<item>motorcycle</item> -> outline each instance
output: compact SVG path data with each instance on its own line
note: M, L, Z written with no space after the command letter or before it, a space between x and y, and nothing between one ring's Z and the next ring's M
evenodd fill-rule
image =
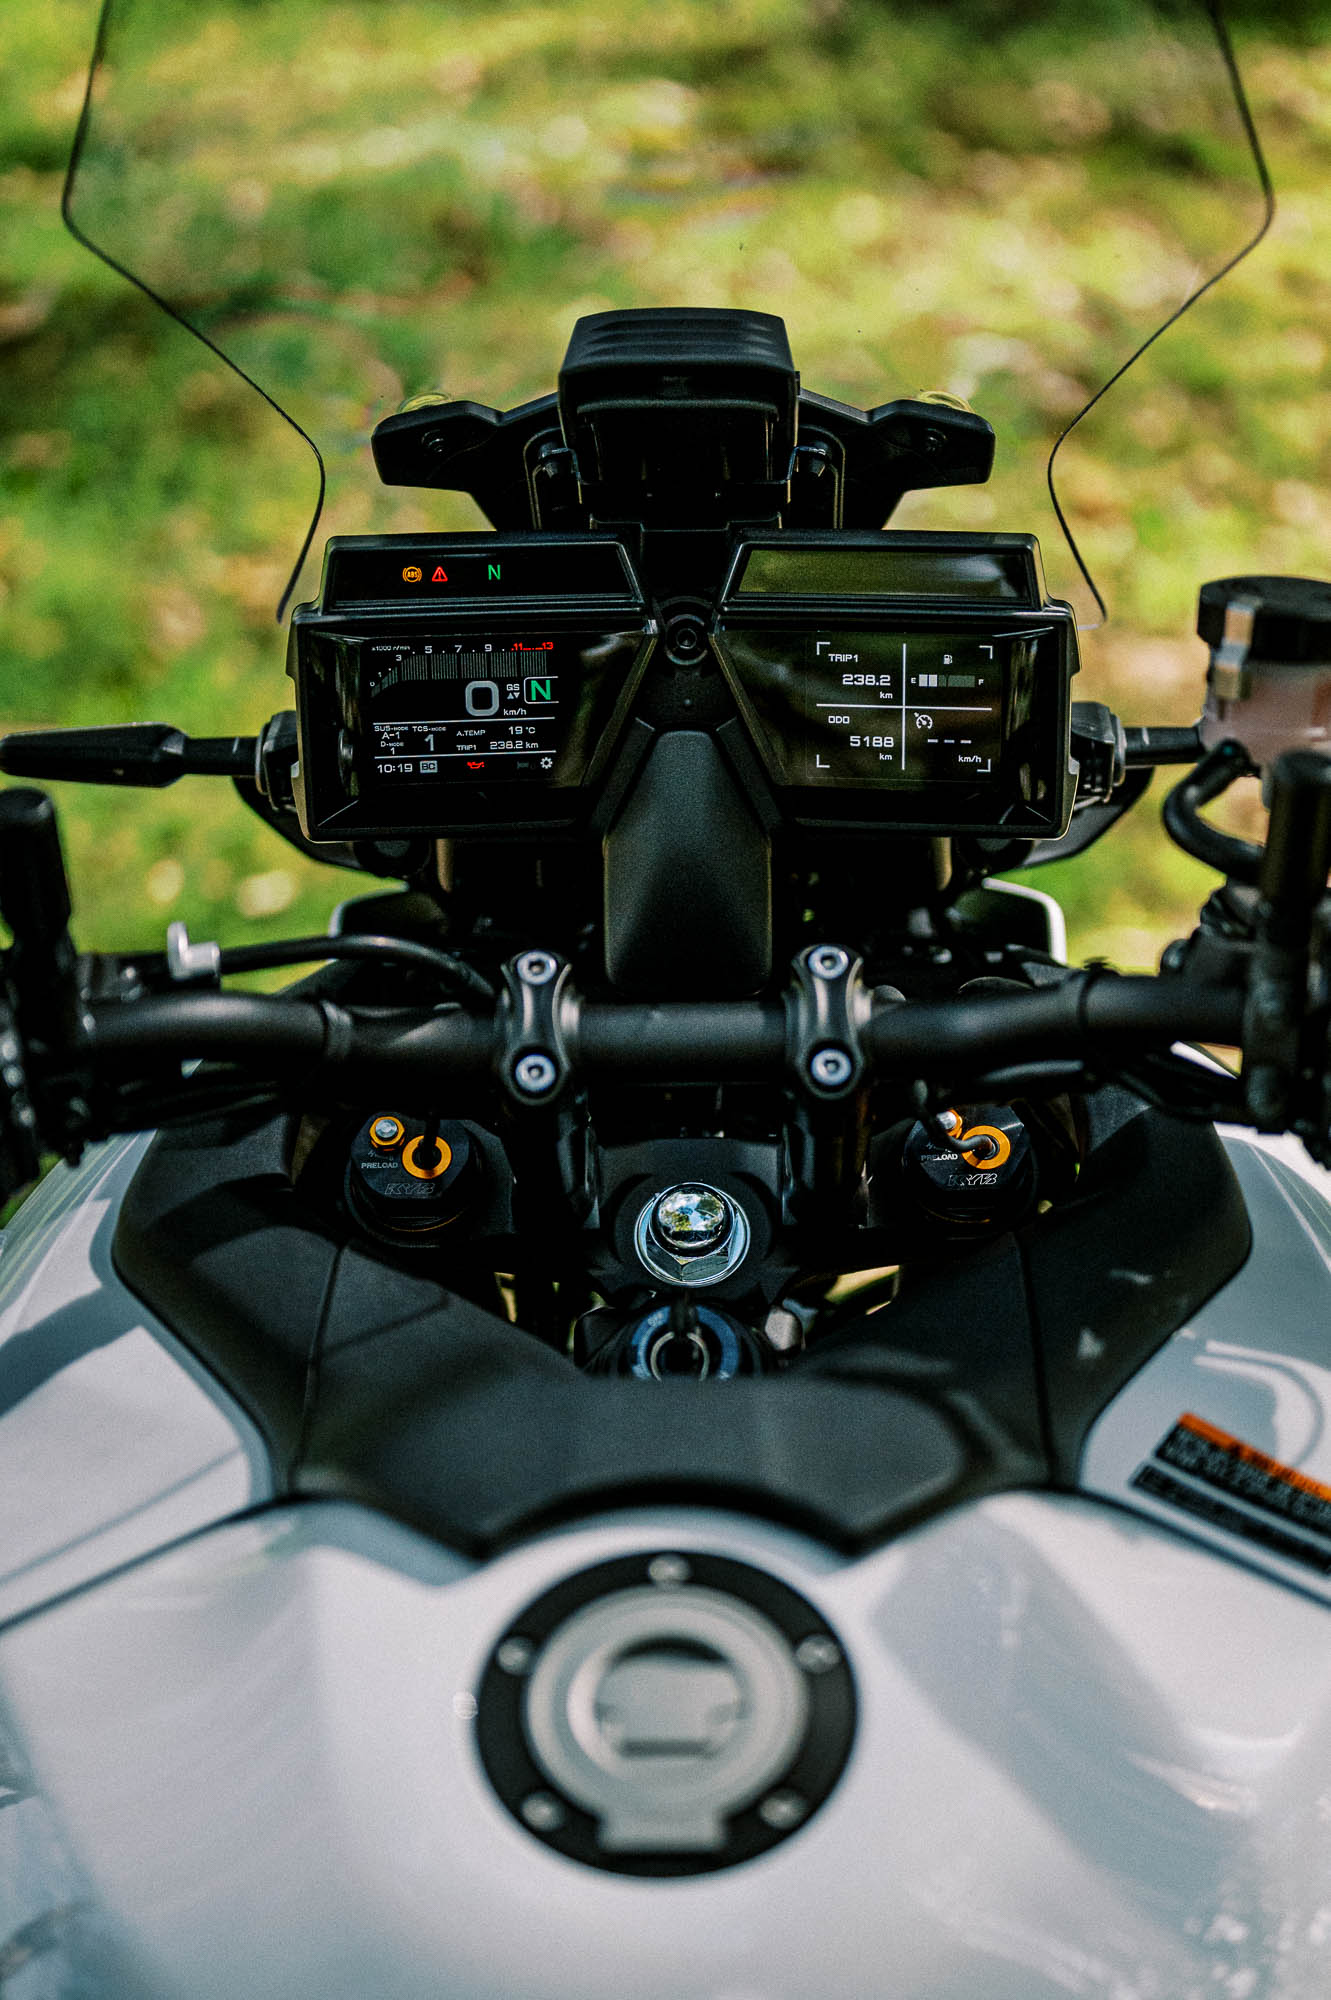
M200 739L163 724L27 733L1 741L0 890L4 1189L63 1154L7 1229L0 1269L0 1723L6 1988L140 2000L218 1996L915 1996L935 2000L1318 1994L1329 1971L1331 1462L1322 1338L1331 1251L1328 940L1330 584L1251 575L1205 584L1206 704L1196 727L1135 726L1073 694L1078 632L1028 533L884 528L903 493L985 480L995 433L955 401L902 399L865 411L802 387L782 321L756 310L654 307L584 314L552 392L508 410L431 399L381 420L371 442L385 483L471 494L489 530L336 535L289 631L294 703L252 736ZM329 936L225 947L171 925L164 952L78 953L55 815L36 778L157 788L189 772L222 778L292 846L398 884L343 904ZM1057 905L1009 876L1110 833L1160 766L1178 767L1165 829L1223 879L1154 977L1067 967ZM1215 828L1201 809L1259 771L1271 810L1261 846ZM226 990L229 976L318 964L277 994Z

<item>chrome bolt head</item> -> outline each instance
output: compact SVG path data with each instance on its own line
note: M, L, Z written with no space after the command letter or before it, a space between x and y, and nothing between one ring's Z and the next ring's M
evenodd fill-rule
M809 1072L814 1083L823 1089L834 1089L842 1087L849 1082L853 1073L852 1059L845 1050L835 1046L827 1046L816 1051L810 1059Z
M789 1353L799 1348L803 1344L804 1330L798 1317L792 1310L782 1304L769 1310L763 1329L769 1343L778 1353Z
M532 1642L522 1636L514 1636L505 1640L498 1649L495 1660L503 1672L516 1676L525 1674L531 1665L535 1652Z
M841 947L833 945L815 947L809 954L808 963L810 969L816 977L828 981L838 978L847 971L850 962L848 953Z
M389 1145L398 1137L401 1130L399 1121L393 1117L382 1117L374 1122L371 1128L371 1137L385 1145Z
M761 1802L758 1808L759 1817L772 1828L784 1831L798 1824L808 1813L807 1801L792 1791L783 1790L774 1792Z
M520 1808L523 1819L537 1832L552 1832L562 1826L567 1816L565 1809L559 1800L549 1793L535 1792L524 1799Z
M725 1196L702 1184L680 1184L660 1196L653 1211L652 1228L663 1247L680 1255L694 1255L719 1248L733 1229L733 1208Z
M795 1649L795 1658L798 1665L808 1673L826 1672L839 1665L842 1659L841 1647L829 1635L814 1633L803 1639Z
M532 1053L520 1058L514 1066L513 1078L518 1090L529 1096L539 1096L551 1091L557 1080L557 1072L554 1062L547 1056L541 1053Z
M673 1554L663 1554L653 1557L646 1570L650 1582L660 1588L677 1588L688 1582L692 1574L691 1566L684 1557Z
M555 975L558 969L557 961L550 953L534 950L521 954L516 962L516 970L519 978L528 985L537 986L548 983Z
M750 1245L750 1226L743 1209L725 1193L702 1183L682 1183L655 1194L640 1211L634 1228L634 1246L640 1261L655 1280L690 1288L720 1283L732 1274L744 1260Z

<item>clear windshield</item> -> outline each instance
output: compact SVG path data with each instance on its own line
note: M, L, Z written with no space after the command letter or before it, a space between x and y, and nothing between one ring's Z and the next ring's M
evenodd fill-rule
M950 8L904 0L569 0L547 5L388 0L109 0L67 207L73 226L231 362L317 447L329 470L325 531L484 525L465 498L384 491L377 484L366 441L376 420L430 390L506 407L550 389L578 314L636 304L743 305L783 315L805 386L865 407L930 388L964 397L997 428L999 453L990 487L919 496L897 515L912 525L998 526L1040 533L1053 586L1095 614L1048 506L1044 466L1057 435L1140 342L1254 232L1262 207L1251 158L1204 0L1073 0ZM1141 541L1140 482L1115 468L1141 468L1177 429L1177 351L1166 374L1155 350L1092 413L1060 456L1061 497L1092 570L1113 575L1128 539ZM274 543L290 565L304 541L319 484L314 454L260 396L204 351L178 397L186 424L247 437ZM1160 507L1143 560L1175 572L1168 507ZM1183 600L1196 586L1186 564L1174 579ZM1168 339L1187 349L1187 319Z

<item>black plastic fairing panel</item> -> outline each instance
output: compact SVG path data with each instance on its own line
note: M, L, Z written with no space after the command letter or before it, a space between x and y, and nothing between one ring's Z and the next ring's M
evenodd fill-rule
M530 1336L454 1293L423 1264L404 1271L366 1246L337 1241L284 1175L285 1120L247 1127L216 1122L191 1134L158 1135L121 1208L114 1253L123 1278L245 1405L268 1442L280 1491L355 1498L433 1533L449 1545L479 1556L544 1523L596 1507L675 1499L740 1507L785 1520L844 1548L868 1546L969 1493L1011 1483L1029 1469L969 1439L945 1409L899 1387L801 1377L725 1384L723 1393L588 1377Z
M770 977L772 966L771 846L766 834L736 786L714 739L699 730L670 730L657 737L627 803L605 838L604 902L607 976L619 991L655 997L728 997L754 993Z
M1237 1177L1215 1129L1149 1113L1125 1092L1105 1090L1091 1100L1092 1112L1108 1130L1093 1146L1072 1199L1023 1233L1022 1248L1049 1429L1049 1452L1056 1480L1074 1485L1087 1433L1094 1421L1150 1356L1240 1269L1251 1250L1251 1227Z
M1215 1130L1166 1118L1112 1087L1088 1099L1092 1143L1074 1197L1019 1231L957 1253L942 1265L911 1269L892 1305L847 1327L812 1353L808 1370L929 1392L975 1431L996 1426L1009 1464L1022 1449L1030 1455L1031 1477L1074 1486L1085 1438L1095 1419L1130 1378L1243 1265L1251 1246L1251 1230L1237 1179Z
M402 1267L363 1238L350 1242L333 1230L293 1187L286 1171L286 1117L261 1121L217 1120L157 1136L127 1193L118 1219L113 1255L122 1277L208 1366L250 1414L268 1443L278 1486L285 1484L300 1455L303 1434L323 1392L323 1378L345 1346L403 1336L447 1311L451 1325L474 1325L487 1338L515 1341L557 1370L563 1365L497 1316L449 1292L424 1266Z
M736 1507L783 1520L848 1551L872 1545L990 1483L945 1413L900 1390L808 1378L747 1380L701 1396L692 1383L643 1384L583 1376L564 1364L559 1379L475 1330L434 1327L435 1343L408 1358L398 1337L386 1353L375 1344L348 1351L330 1372L295 1485L302 1492L358 1498L401 1517L463 1551L481 1556L541 1526L609 1506L660 1503Z
M448 1254L406 1268L324 1224L286 1178L286 1122L214 1124L156 1139L124 1200L114 1246L120 1275L244 1404L268 1441L280 1491L354 1498L413 1524L461 1551L481 1556L542 1525L595 1508L671 1500L734 1506L786 1521L848 1551L872 1546L961 1500L1018 1485L1072 1482L1084 1432L1126 1379L1238 1268L1248 1249L1247 1216L1217 1137L1100 1095L1101 1133L1074 1200L1031 1226L913 1275L896 1301L826 1341L789 1374L704 1387L591 1378L517 1328L447 1288Z

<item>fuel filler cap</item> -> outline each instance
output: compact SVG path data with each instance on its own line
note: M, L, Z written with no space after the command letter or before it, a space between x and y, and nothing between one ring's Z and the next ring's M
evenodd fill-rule
M854 1690L841 1646L814 1608L773 1578L742 1564L714 1556L659 1552L585 1570L529 1607L495 1646L481 1685L476 1722L481 1759L502 1800L531 1833L573 1858L613 1872L672 1875L707 1872L749 1857L794 1832L824 1802L844 1766L854 1727Z

